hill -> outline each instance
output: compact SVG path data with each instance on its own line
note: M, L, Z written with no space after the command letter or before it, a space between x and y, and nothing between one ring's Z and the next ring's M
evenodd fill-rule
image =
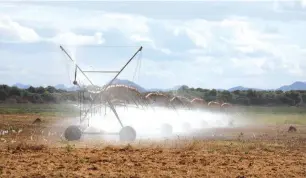
M30 87L30 85L26 85L21 83L17 83L12 86L14 86L21 89L26 89Z
M153 88L151 89L147 89L147 91L152 92L167 92L180 89L183 85L178 85L172 88L164 89Z
M228 90L226 91L232 92L238 90L242 91L253 90L257 91L272 90L290 91L299 90L306 90L306 82L297 81L289 85L285 85L275 89L268 89L250 88L242 86L238 86L227 89L216 89L219 91L223 91ZM128 80L120 79L116 79L114 82L114 84L122 84L137 88L140 92L144 92L148 91L153 92L157 91L166 92L173 90L177 90L183 86L184 85L179 85L172 88L164 89L158 88L146 89L139 85L134 82ZM63 84L59 84L54 86L56 89L60 89L70 91L76 91L77 89L77 87L73 86L72 87L68 87ZM21 89L26 89L30 87L30 85L19 83L17 83L12 86L15 86Z
M263 89L253 88L249 88L241 86L234 87L227 90L231 92L236 90L245 91L250 89L253 90L257 91L270 90L274 90L289 91L293 91L306 90L306 82L297 81L289 85L285 85L275 89Z
M279 88L277 90L287 91L294 90L306 90L306 82L302 82L298 81L290 85L286 85Z
M230 92L238 90L242 91L251 90L249 89L257 91L262 91L263 89L249 88L241 86L236 86L238 87L234 87L227 90L230 91Z
M139 85L131 81L127 80L116 79L113 83L114 84L120 84L130 86L136 88L141 92L146 92L146 89L145 89Z
M147 90L145 89L139 85L131 81L127 80L116 79L113 83L116 84L121 84L126 85L137 88L140 92L144 92ZM68 91L75 91L79 88L75 86L73 86L69 87L63 84L58 84L54 86L54 88ZM20 83L17 83L12 86L15 86L20 89L27 89L32 85L28 85Z

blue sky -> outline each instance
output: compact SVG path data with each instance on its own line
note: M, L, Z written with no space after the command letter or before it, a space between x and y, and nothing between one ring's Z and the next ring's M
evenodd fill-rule
M63 45L84 70L118 70L133 54L141 44L144 48L141 57L141 64L137 66L137 60L132 62L119 78L132 80L146 88L170 88L177 85L185 84L191 87L214 88L229 88L239 85L258 88L274 88L297 81L306 81L306 0L284 1L277 0L271 1L229 1L170 1L166 2L156 1L136 1L132 2L122 1L84 1L48 2L44 3L27 1L19 2L0 2L0 82L11 85L18 82L35 86L63 84L70 85L73 74L73 65L60 50L59 45ZM95 84L101 85L108 81L114 75L89 74ZM87 84L86 80L79 78L82 83ZM106 46L129 46L117 48ZM138 66L139 70L135 71Z

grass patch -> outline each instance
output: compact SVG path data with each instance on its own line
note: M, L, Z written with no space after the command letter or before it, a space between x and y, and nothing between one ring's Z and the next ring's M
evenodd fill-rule
M306 108L288 107L281 106L277 107L273 107L251 106L248 107L244 106L238 106L238 110L234 111L234 115L237 114L237 116L244 120L249 121L260 124L275 124L279 125L283 124L306 125ZM33 114L43 116L54 116L71 117L75 117L79 115L79 110L72 105L66 104L0 104L0 114Z
M302 125L306 125L306 114L293 114L289 113L281 115L279 114L263 113L265 114L251 114L247 115L246 120L248 120L258 124L272 124L281 125L285 124Z
M279 106L268 107L260 106L238 106L239 110L241 110L246 113L255 114L277 114L281 115L286 114L303 115L306 115L306 108L302 107L297 107Z
M274 124L278 125L287 124L302 125L306 125L306 108L290 107L281 106L275 107L250 106L249 107L243 106L238 106L237 109L232 112L233 116L241 119L247 122L251 122L255 124Z
M47 146L42 144L32 144L24 142L21 142L17 143L11 143L7 145L7 150L10 151L14 152L14 153L18 152L27 151L39 151L43 150L47 148Z
M1 104L0 107L0 114L36 114L44 116L59 116L57 115L64 116L74 116L78 115L78 111L77 108L73 107L72 105L62 104Z

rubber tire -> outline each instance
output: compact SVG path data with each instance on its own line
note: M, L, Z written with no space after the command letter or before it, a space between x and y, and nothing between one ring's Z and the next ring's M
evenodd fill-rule
M70 141L80 140L81 136L82 136L82 132L80 128L78 127L80 126L72 125L70 126L65 130L64 135L67 140Z
M129 141L127 142L135 141L136 137L136 132L134 128L130 126L126 126L122 128L119 133L119 137L120 141Z
M161 128L161 134L165 136L169 136L172 135L173 131L173 127L169 124L163 124Z

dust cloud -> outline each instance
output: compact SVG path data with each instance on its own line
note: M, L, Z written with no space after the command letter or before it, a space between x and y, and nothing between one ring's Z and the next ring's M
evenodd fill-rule
M146 109L141 109L133 107L123 108L125 107L115 107L124 126L131 126L136 130L137 136L136 140L141 140L145 139L156 140L176 138L178 136L189 136L198 130L202 130L214 128L222 128L233 127L239 125L239 120L232 115L224 113L216 112L216 113L204 110L170 109L161 107L157 107ZM121 130L121 126L114 114L108 108L105 115L104 111L103 111L91 116L88 122L89 127L84 130L85 133L83 137L90 138L99 138L109 140L118 140L118 135L115 134ZM108 133L102 135L94 134L101 132Z

